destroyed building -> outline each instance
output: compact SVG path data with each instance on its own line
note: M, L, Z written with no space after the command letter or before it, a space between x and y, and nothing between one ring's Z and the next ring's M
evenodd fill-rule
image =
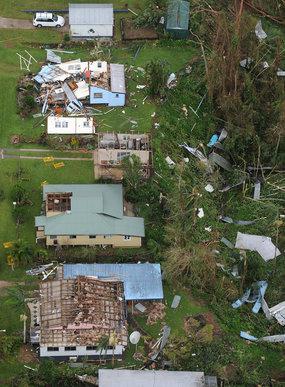
M85 276L79 276L73 279L57 279L40 282L40 304L39 341L41 358L51 358L55 360L72 360L95 359L100 357L109 358L113 357L121 358L127 343L128 337L124 293L124 287L122 281L112 278L101 279ZM100 344L104 338L105 342L104 348Z
M141 172L144 179L149 178L152 170L152 153L150 143L149 136L144 134L132 134L110 133L98 133L98 149L94 151L94 171L95 179L111 179L115 181L120 181L123 179L122 160L127 157L136 156L139 158L141 165Z
M42 241L48 246L62 246L66 245L73 246L93 246L97 245L101 246L124 247L140 247L144 233L144 219L134 216L128 208L127 203L124 203L122 185L108 184L89 184L51 185L47 184L43 186L43 200L42 215L35 217L36 237L36 242Z
M79 59L68 62L44 65L39 72L34 78L38 92L38 96L35 101L42 106L42 114L52 114L57 116L76 115L88 115L88 110L92 104L101 104L109 106L124 106L126 94L125 77L125 72L124 65L114 64L109 64L104 61L83 62Z

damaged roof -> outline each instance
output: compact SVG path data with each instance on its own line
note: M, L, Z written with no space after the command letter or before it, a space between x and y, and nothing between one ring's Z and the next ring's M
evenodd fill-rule
M48 184L43 186L43 200L45 201L48 193L58 193L71 192L71 210L52 216L40 216L35 218L35 223L36 227L45 226L45 235L126 235L144 237L144 218L123 216L123 194L122 185L112 184L74 184L50 185Z
M139 264L100 264L94 263L92 264L63 264L63 275L64 279L71 279L81 275L96 277L100 279L113 277L124 282L125 300L150 300L163 299L163 290L160 264L147 263Z

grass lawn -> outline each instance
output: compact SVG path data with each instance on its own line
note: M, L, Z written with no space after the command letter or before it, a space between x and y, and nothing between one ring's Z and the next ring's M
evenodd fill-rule
M22 12L23 10L38 9L61 9L59 10L68 9L68 3L102 3L102 0L45 0L44 2L37 0L26 0L21 2L17 0L0 0L0 15L3 17L9 17L23 19L27 19L31 17L29 14ZM104 3L112 3L115 9L120 9L125 8L125 4L127 3L129 8L136 10L142 8L145 2L144 0L130 0L126 2L119 0L108 1Z

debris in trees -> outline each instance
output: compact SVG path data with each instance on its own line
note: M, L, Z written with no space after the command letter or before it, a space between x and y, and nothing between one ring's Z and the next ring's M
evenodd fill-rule
M267 38L267 35L265 31L263 30L262 25L262 24L261 20L259 20L256 25L255 28L255 33L259 41L262 41Z
M246 58L240 61L240 66L247 69L253 61L253 59L249 57Z
M168 155L165 159L169 167L172 168L175 166L175 163Z
M165 306L163 303L159 302L154 302L151 306L151 307L148 313L147 324L148 325L152 325L156 323L159 320L163 319L165 315Z
M235 248L243 250L247 250L254 251L258 252L265 261L273 259L277 257L281 254L277 247L273 244L270 237L255 235L245 234L238 232L236 239Z
M210 184L208 184L204 187L207 192L212 193L214 191L214 187Z
M279 68L277 71L277 76L284 77L285 75L285 71Z
M254 188L254 200L259 200L260 198L261 184L259 180L258 179L255 183Z
M172 302L171 307L171 308L176 309L178 306L181 300L181 296L177 295L175 295Z

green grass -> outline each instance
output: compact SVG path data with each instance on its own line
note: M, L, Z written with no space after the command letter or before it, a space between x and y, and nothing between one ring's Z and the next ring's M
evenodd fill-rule
M26 0L23 2L16 0L0 0L0 15L3 17L9 17L23 19L27 19L31 17L30 15L23 12L23 10L36 9L68 9L68 3L102 3L102 0L45 0L44 2L37 0ZM145 2L144 0L130 0L126 2L119 0L108 1L105 3L112 3L115 9L122 9L127 2L129 7L135 10L141 8Z

